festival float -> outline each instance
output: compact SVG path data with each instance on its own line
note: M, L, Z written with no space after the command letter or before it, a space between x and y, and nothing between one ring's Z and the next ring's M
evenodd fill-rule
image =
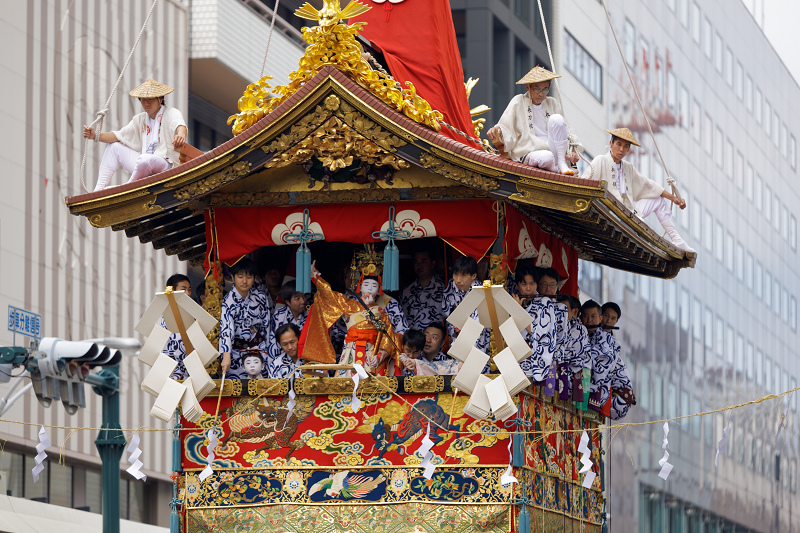
M331 283L347 289L355 252L370 244L387 291L398 290L399 264L420 241L437 246L446 262L461 254L488 259L487 282L478 290L492 336L492 358L511 348L515 341L498 334L501 322L516 315L501 289L515 263L525 258L556 269L564 282L560 292L578 296L578 258L651 277L671 278L696 260L658 235L606 191L606 183L542 171L493 154L480 138L481 121L470 118L463 78L457 82L461 97L451 99L446 78L461 77L461 67L422 88L411 83L406 64L386 47L360 37L366 26L401 18L413 1L375 10L353 1L342 9L338 0L325 0L321 12L306 4L296 14L319 23L302 31L308 46L288 85L272 87L267 76L247 88L232 119L234 138L207 153L185 148L180 166L139 181L65 199L72 214L86 217L93 226L120 232L204 268L207 274L204 310L179 293L160 293L136 330L152 339L157 317L191 344L202 366L178 387L194 388L196 401L182 402L176 422L173 465L176 490L173 505L181 531L501 532L522 531L600 531L604 521L602 415L547 394L543 387L517 382L496 367L470 395L458 376L368 376L285 379L220 379L217 346L225 268L246 255L296 258L299 284L307 274L311 257ZM502 377L509 397L487 410L474 391ZM337 363L316 347L323 339L307 338L302 359L323 364ZM165 418L173 414L160 395L153 413ZM452 27L447 1L436 7ZM155 366L160 349L154 339L149 360Z

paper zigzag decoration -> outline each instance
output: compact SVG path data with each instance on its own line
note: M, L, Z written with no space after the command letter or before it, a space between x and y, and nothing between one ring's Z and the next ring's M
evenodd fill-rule
M134 329L148 338L139 354L139 360L151 367L141 384L142 390L157 397L150 414L168 423L180 403L184 417L195 423L204 412L198 402L217 386L204 368L218 357L219 353L206 337L218 321L182 291L173 291L169 288L164 293L157 293ZM171 377L179 363L161 351L173 333L180 333L187 355L183 362L189 377L181 384Z
M503 286L485 283L483 287L474 287L446 320L461 331L447 353L464 364L452 382L452 387L470 394L470 399L463 412L477 419L486 418L491 410L497 420L505 420L518 412L512 396L531 384L518 363L533 353L521 332L531 325L533 319L505 290ZM492 328L497 343L501 337L507 346L493 358L501 375L492 380L481 373L490 357L474 345L485 328Z

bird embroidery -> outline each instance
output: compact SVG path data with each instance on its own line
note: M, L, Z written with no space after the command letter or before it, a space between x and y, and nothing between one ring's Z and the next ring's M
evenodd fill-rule
M350 475L349 471L345 470L334 474L314 484L309 490L309 497L318 492L324 489L326 497L339 497L343 499L355 499L364 497L386 480L382 474L374 478L362 474Z

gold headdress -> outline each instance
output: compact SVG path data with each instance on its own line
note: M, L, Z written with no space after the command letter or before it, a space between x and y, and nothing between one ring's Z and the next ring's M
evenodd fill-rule
M352 291L359 292L364 277L367 276L381 277L383 269L383 253L375 251L374 245L370 244L364 244L364 251L355 251L352 262L351 261L349 283ZM382 288L380 291L382 295Z

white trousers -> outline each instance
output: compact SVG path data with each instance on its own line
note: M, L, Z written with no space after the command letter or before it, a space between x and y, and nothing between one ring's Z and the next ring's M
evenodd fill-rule
M639 217L644 219L651 214L654 213L659 221L660 222L673 219L670 207L670 202L665 198L659 197L657 198L653 198L641 199L635 203L635 208Z
M558 114L554 114L549 117L547 124L548 132L548 145L551 150L538 150L531 152L526 156L524 161L527 165L536 167L555 172L559 170L557 161L554 155L556 153L565 154L565 146L568 141L568 135L566 123L562 115Z
M132 175L128 183L162 172L171 168L171 164L164 158L150 154L139 153L125 146L118 141L107 146L100 164L100 168L97 186L95 190L100 190L108 186L111 177L120 165Z

